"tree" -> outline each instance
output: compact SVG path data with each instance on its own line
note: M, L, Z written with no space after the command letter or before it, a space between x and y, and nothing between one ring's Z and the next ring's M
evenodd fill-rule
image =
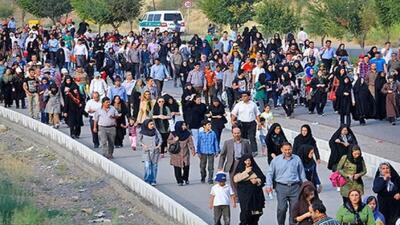
M75 10L82 19L89 20L101 26L107 24L111 24L115 30L120 26L122 22L131 21L139 15L141 4L141 0L77 0L71 0L71 4L72 4Z
M13 15L14 10L15 9L6 5L2 4L1 6L0 4L0 18L7 18Z
M265 33L270 34L277 32L283 33L285 34L294 31L300 27L300 19L298 15L294 13L294 10L289 7L284 1L280 0L264 0L259 4L257 5L256 10L256 14L255 19L258 23L262 25L262 28Z
M42 18L50 18L52 21L54 25L58 19L63 15L67 13L71 12L72 8L70 2L70 0L16 0L17 4L24 10L30 13L35 16Z
M377 14L379 24L380 24L387 35L387 41L391 40L390 39L390 31L393 26L394 25L400 21L400 18L398 17L398 13L400 9L400 1L398 0L375 0L375 10Z
M201 10L209 19L215 23L225 25L230 25L232 29L236 31L242 25L248 21L251 20L254 14L253 4L258 0L199 0L198 4Z

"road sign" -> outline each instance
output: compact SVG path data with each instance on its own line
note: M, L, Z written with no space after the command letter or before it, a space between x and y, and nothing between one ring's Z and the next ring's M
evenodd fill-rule
M184 2L184 6L187 8L191 8L192 6L192 1L191 0L187 0Z

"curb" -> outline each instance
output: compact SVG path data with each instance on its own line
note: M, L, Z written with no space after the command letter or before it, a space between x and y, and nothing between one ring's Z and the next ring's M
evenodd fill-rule
M22 114L2 107L0 107L0 116L34 131L55 142L63 146L73 154L82 158L88 162L101 169L107 174L112 176L140 196L148 201L155 206L159 208L174 219L179 222L186 225L207 225L207 223L198 216L165 194L145 182L140 178L134 175L124 168L113 162L105 158L100 154L92 150L88 147L73 139L60 131L54 129L40 122Z

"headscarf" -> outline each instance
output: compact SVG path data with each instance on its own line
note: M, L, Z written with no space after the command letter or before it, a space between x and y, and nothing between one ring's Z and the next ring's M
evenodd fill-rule
M305 165L310 165L314 163L315 163L314 158L310 158L308 157L311 150L314 150L314 147L310 145L305 144L300 147L297 155L299 156L304 166Z
M362 156L361 150L359 146L358 145L354 145L351 150L351 151L348 152L347 159L352 163L356 165L356 173L358 173L362 172L363 168L363 164L364 160ZM360 151L361 154L360 155L358 158L354 158L352 153L356 151Z
M389 162L381 162L379 166L377 171L375 175L375 178L382 177L381 170L381 166L384 165L388 166L390 169L390 179L386 184L386 191L391 192L392 192L395 186L398 188L400 188L400 177L396 170L393 168Z
M280 128L281 126L281 133L280 131L279 136L283 137L284 140L287 141L287 139L283 131L282 127L279 123L275 123L273 124L272 124L268 131L266 138L267 144L270 143L272 143L272 137L275 133L275 128L279 126Z
M308 66L305 70L305 73L307 77L312 78L313 77L313 73L312 75L311 71L313 68L309 66L309 68Z
M150 122L153 122L153 120L149 119L147 119L142 123L140 132L142 135L149 136L151 137L156 135L156 128L150 129L148 126Z
M184 141L191 136L191 134L188 129L183 130L182 127L184 123L185 125L185 122L183 121L177 121L175 124L175 131L172 133L179 138L179 141Z
M165 101L164 105L168 107L171 111L172 112L179 112L179 106L176 101L171 95L167 94L163 95L162 97ZM173 101L173 102L171 105L169 102L170 99L174 100Z
M357 140L353 132L349 126L343 125L341 126L340 126L338 130L333 134L329 142L333 142L334 143L336 139L340 138L341 136L341 132L343 128L347 128L348 132L347 136L347 140L350 141L350 140L353 141L353 144L358 144Z
M305 124L301 126L301 131L304 128L308 129L307 130L307 135L305 136L304 137L300 131L300 134L296 136L295 140L295 142L297 138L301 143L299 144L311 143L313 139L314 140L310 126L307 124Z
M383 222L383 224L386 224L384 216L379 210L379 203L376 197L374 196L368 196L363 199L363 203L367 205L373 200L375 200L376 204L376 206L374 210L373 211L375 221L377 221L379 220Z

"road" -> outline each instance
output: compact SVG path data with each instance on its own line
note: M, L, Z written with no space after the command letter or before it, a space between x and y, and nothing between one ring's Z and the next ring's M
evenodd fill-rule
M205 220L207 223L212 224L212 210L207 209L209 193L211 186L207 184L200 184L199 160L197 157L191 158L190 179L190 185L181 187L177 185L174 177L173 168L169 163L168 155L159 161L158 184L156 188L174 199ZM360 139L361 146L364 151L375 152L384 158L386 154L391 159L399 162L398 153L399 149L398 145L400 140L394 136L400 132L400 126L394 127L385 122L368 122L368 126L362 127L354 126L355 135ZM281 123L284 127L295 130L299 129L301 124L313 122L312 127L314 135L319 138L327 140L337 127L338 117L335 113L327 111L327 117L317 117L313 115L304 114L306 110L299 108L295 108L295 119L285 119L281 110L276 111L276 121ZM116 149L113 161L124 167L139 177L143 177L144 173L144 166L142 162L142 152L138 151L134 152L129 148L129 140L125 137L123 148ZM342 200L340 195L330 184L328 177L330 173L326 168L326 163L321 163L318 168L319 174L323 187L323 191L320 195L320 197L326 205L330 216L334 216ZM266 195L266 207L260 221L260 225L272 224L276 224L276 199L270 200ZM91 137L87 119L85 118L85 127L82 128L82 132L80 142L92 148ZM164 91L174 96L180 96L181 88L172 88L172 82L166 82ZM266 158L260 156L255 159L265 174L268 168ZM366 176L364 179L366 194L372 194L372 179ZM231 211L232 224L238 224L239 218L239 209L237 208ZM225 128L222 137L222 141L230 138L230 130ZM69 130L65 124L59 128L63 132L69 135ZM397 149L397 154L381 151L376 145L380 146L383 149L395 152ZM19 112L27 114L27 110L13 109ZM97 149L93 150L101 153L101 149Z

